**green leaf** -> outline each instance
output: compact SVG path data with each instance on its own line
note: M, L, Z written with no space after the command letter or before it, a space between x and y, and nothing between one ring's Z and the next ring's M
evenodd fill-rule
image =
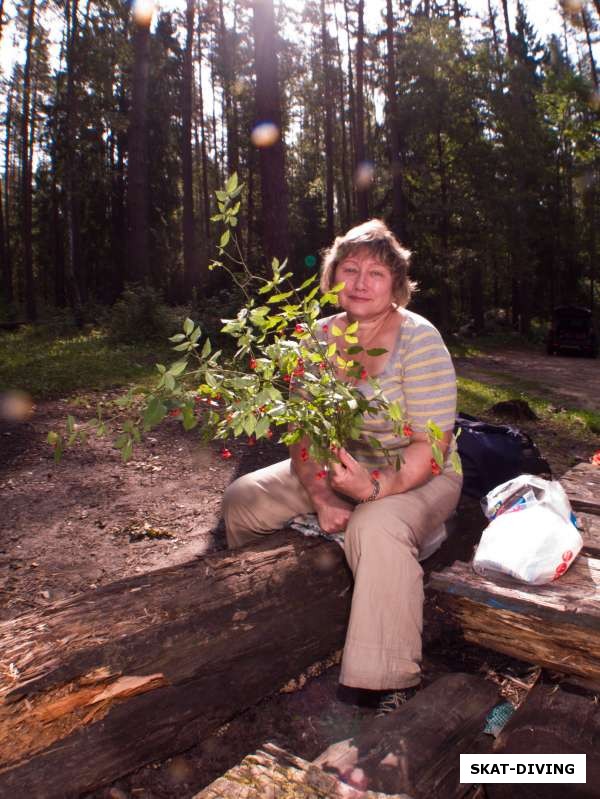
M340 282L335 285L331 288L329 290L330 293L336 294L343 290L345 286L345 282Z
M336 353L337 346L336 342L333 342L328 346L327 351L327 357L330 358Z
M370 356L374 357L385 354L388 350L384 348L373 348L367 350L367 354Z
M299 292L302 291L310 285L317 279L317 276L318 275L314 274L302 283L298 290Z
M453 451L450 456L451 465L456 473L460 475L463 473L461 460L459 455L457 451Z
M231 234L229 228L222 233L219 244L219 246L223 248L226 247L230 240L230 238Z
M226 185L226 193L230 194L235 191L238 186L238 177L235 171L229 178Z
M271 296L267 301L270 304L272 304L286 299L293 295L294 291L288 291Z
M201 353L201 358L204 359L208 357L212 350L211 344L209 339L207 338L203 346Z
M194 322L190 318L186 318L184 321L183 325L183 329L186 336L189 336L192 332L194 328Z
M357 344L358 342L358 338L354 336L345 334L344 336L345 342L349 343L350 344Z
M331 328L332 334L337 337L342 336L343 332L337 325L333 324Z
M182 423L185 430L188 431L192 429L197 426L198 422L191 405L186 405L182 410Z
M355 345L350 347L349 347L347 351L349 355L354 355L359 353L363 351L363 347L359 345Z
M270 420L268 416L262 416L256 423L255 431L256 438L262 438L270 427Z
M443 468L444 458L441 450L438 444L434 442L431 446L432 446L432 451L434 459L437 464L440 468Z
M75 426L75 420L73 416L72 415L68 415L67 417L66 424L67 431L70 435L74 432Z
M57 442L59 438L59 434L54 431L50 431L48 434L47 439L47 443L53 446L56 445Z
M430 434L436 441L440 441L443 437L443 432L437 424L430 419L427 423L427 429Z
M143 425L145 430L150 430L159 424L166 415L167 409L163 402L158 397L154 396L149 399L148 404L143 413Z
M188 363L187 359L183 359L176 362L170 366L168 374L174 377L176 377L180 375L184 372L187 367Z
M352 335L357 332L358 328L358 321L356 321L347 326L347 327L345 331L346 335Z
M174 343L179 343L185 340L186 338L185 334L181 333L177 333L169 338L169 342L170 341Z

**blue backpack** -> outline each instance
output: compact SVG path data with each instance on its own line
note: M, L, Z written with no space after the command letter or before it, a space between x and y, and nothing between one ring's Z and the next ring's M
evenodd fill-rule
M473 498L480 499L494 487L521 474L536 474L551 480L551 467L542 456L530 436L517 428L507 425L499 425L487 423L466 414L458 414L455 425L455 435L458 434L457 445L462 464L464 479L462 493Z

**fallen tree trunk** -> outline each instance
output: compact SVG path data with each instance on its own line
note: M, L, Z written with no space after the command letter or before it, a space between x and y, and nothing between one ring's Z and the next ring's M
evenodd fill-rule
M431 575L429 588L437 592L438 603L450 612L461 628L467 641L536 664L564 673L577 675L600 685L600 613L598 589L600 582L600 561L580 555L571 568L558 580L542 586L527 585L501 576L486 578L475 573L469 564L457 562L443 571Z
M342 647L351 600L351 577L340 546L320 539L307 539L290 532L271 537L263 544L218 554L115 583L0 624L0 797L48 798L77 796L153 760L184 750L222 726L231 717L277 689L311 665Z

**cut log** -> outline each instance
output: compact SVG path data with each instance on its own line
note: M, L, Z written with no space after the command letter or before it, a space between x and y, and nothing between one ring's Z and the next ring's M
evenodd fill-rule
M600 777L600 716L597 705L592 699L567 693L553 686L535 687L525 702L514 714L493 745L494 754L507 754L546 755L555 753L566 754L586 754L586 784L552 784L552 777L550 783L492 784L485 786L488 799L564 799L565 795L574 799L590 799L599 795Z
M595 558L600 558L600 516L593 514L577 512L577 520L583 540L583 546L582 553Z
M429 588L437 592L440 606L447 608L461 627L466 640L532 663L548 667L560 672L579 675L594 682L600 682L600 561L580 555L571 568L558 580L542 586L530 586L498 575L493 580L476 574L469 564L457 562L443 571L430 575Z
M392 796L371 791L358 790L325 773L321 768L290 753L272 744L268 743L261 749L245 758L241 763L230 770L193 797L193 799L273 799L288 799L292 797L307 799L412 799L404 794Z
M600 515L600 468L593 466L589 463L579 463L559 479L568 494L572 506L574 510Z
M0 625L0 797L63 798L81 794L149 762L182 751L317 662L342 647L351 599L351 577L340 546L321 539L307 539L288 531L255 546L221 553L105 586Z
M340 742L330 747L314 761L325 770L358 786L388 793L407 793L414 799L456 799L465 795L471 786L459 783L459 756L461 752L480 752L480 744L477 739L483 729L486 716L498 699L497 686L474 675L455 674L442 677L389 715L376 719L368 729L355 738Z

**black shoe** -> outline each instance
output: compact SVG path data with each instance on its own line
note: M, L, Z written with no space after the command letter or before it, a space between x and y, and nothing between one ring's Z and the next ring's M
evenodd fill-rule
M339 683L336 693L338 700L345 704L361 707L374 709L378 708L383 695L389 693L384 691L367 689L352 687Z

